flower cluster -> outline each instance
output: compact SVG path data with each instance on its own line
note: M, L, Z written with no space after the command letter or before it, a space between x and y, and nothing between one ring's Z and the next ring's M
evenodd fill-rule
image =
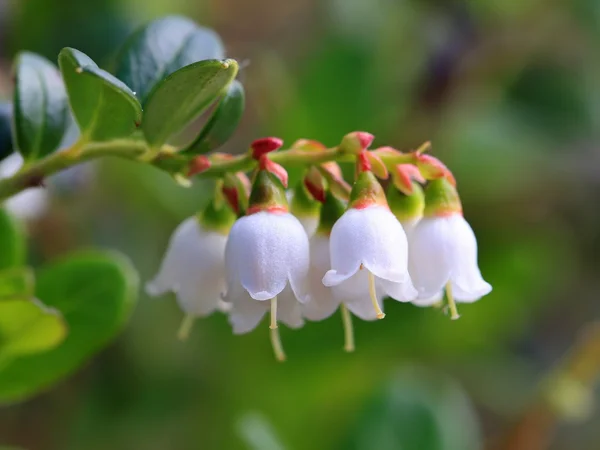
M234 333L246 333L256 328L266 314L270 313L270 335L276 359L286 359L277 329L279 321L292 328L301 328L305 320L320 321L340 309L345 329L345 350L354 349L351 315L367 320L384 319L384 298L421 306L443 305L454 319L459 318L456 302L473 302L490 292L492 288L482 277L477 264L477 241L471 228L464 218L454 176L438 159L426 154L428 143L413 152L403 153L390 147L368 150L374 136L363 132L347 134L338 146L329 149L316 141L300 140L288 150L275 152L283 145L278 138L255 140L245 158L252 161L252 182L243 171L220 170L214 197L203 212L184 221L173 235L158 275L147 287L149 295L159 295L172 290L186 315L179 336L185 338L194 319L219 310L227 314ZM226 159L222 154L198 159L189 169L194 174L212 170ZM302 165L305 172L297 185L289 189L286 165ZM338 163L354 163L354 179L352 187L345 181ZM238 168L230 162L221 167ZM387 180L385 189L379 180Z

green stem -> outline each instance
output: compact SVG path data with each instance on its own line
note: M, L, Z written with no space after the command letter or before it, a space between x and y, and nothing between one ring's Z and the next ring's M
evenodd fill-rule
M5 199L25 189L39 185L46 177L86 161L105 156L116 156L129 159L135 159L148 150L146 143L127 140L115 140L113 141L82 144L78 142L71 147L51 154L42 159L27 164L13 176L0 180L0 200Z

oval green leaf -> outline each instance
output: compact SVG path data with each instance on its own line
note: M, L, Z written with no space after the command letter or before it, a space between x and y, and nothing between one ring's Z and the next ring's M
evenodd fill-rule
M135 95L128 86L107 72L101 69L85 54L75 49L65 48L59 53L59 64L66 86L70 105L84 139L95 141L104 141L112 139L126 137L132 134L141 122L142 109Z
M144 26L135 32L125 43L118 55L116 75L120 79L134 90L144 107L149 94L159 82L172 73L183 67L198 61L209 59L224 59L224 51L222 43L218 35L212 30L199 26L192 21L183 17L171 16L156 20Z
M245 97L243 85L235 79L229 86L226 92L208 121L197 138L182 152L190 154L203 154L217 149L229 140L235 131L242 117L245 105Z
M135 301L138 282L137 275L129 262L117 253L89 252L75 255L40 271L37 277L36 296L62 313L69 329L69 334L62 344L48 352L16 358L0 371L0 402L11 402L24 399L50 387L54 383L70 374L102 348L119 332L130 315Z
M5 210L0 208L0 247L3 251L0 251L0 270L7 269L24 265L26 256L26 244L24 231L22 225Z
M0 372L3 367L7 367L14 358L46 351L56 347L64 340L67 333L67 328L60 314L55 310L47 307L37 300L17 297L10 300L0 301Z
M159 83L150 94L147 100L142 129L147 140L151 145L157 147L165 143L169 137L180 131L196 117L209 107L224 91L230 83L234 80L238 70L238 63L234 60L228 59L226 60L210 60L200 61L184 67L173 73Z
M12 135L11 127L12 115L12 104L5 102L0 102L0 160L2 160L13 152Z
M26 160L33 160L44 156L56 150L61 140L67 125L68 115L68 106L64 83L55 65L43 57L32 53L24 52L17 56L14 72L15 76L15 86L13 102L14 107L13 122L14 147L21 153Z

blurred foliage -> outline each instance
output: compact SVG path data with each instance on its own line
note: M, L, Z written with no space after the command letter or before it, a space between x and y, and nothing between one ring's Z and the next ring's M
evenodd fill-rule
M462 320L452 323L441 312L388 302L385 321L356 324L357 353L343 354L340 318L309 324L299 332L281 330L289 361L282 365L273 362L264 325L248 336L234 337L221 314L199 322L186 346L173 338L181 317L174 301L141 301L125 334L78 375L29 403L0 410L1 443L32 449L252 449L266 441L264 448L314 449L415 448L422 450L479 448L479 435L493 441L528 401L540 376L568 347L578 328L598 315L600 230L598 132L600 121L600 8L597 1L392 1L329 0L324 2L259 0L181 1L102 0L97 2L12 0L0 20L0 93L10 93L8 69L17 50L36 51L53 60L64 45L79 48L96 60L110 65L114 49L139 22L167 13L180 12L220 32L228 54L243 62L240 76L246 88L247 108L241 126L224 150L242 152L250 140L265 135L282 136L288 144L303 136L333 145L347 132L361 128L376 134L375 144L410 149L431 138L434 150L455 173L466 213L479 239L481 270L495 290L481 302L461 307ZM55 197L52 211L29 228L34 260L46 260L88 244L117 248L130 256L145 280L152 276L175 224L204 206L212 190L207 182L185 190L159 171L116 160L95 166L97 180L82 195L74 188L67 198ZM574 428L560 428L551 450L595 450L600 439L600 415ZM408 367L421 366L417 376Z

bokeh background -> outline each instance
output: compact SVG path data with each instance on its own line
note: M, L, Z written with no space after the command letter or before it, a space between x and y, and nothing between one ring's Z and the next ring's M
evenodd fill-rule
M0 100L11 98L11 58L21 49L38 52L53 60L64 45L78 48L109 69L117 47L136 26L164 14L183 14L220 32L230 55L244 64L239 76L247 91L247 109L240 129L223 150L240 153L254 138L275 134L289 143L304 136L334 146L347 131L364 130L376 134L376 144L409 149L431 139L434 154L443 159L456 175L466 214L479 239L481 270L495 290L477 304L461 306L462 319L452 323L441 311L388 302L386 319L377 323L356 323L357 352L351 356L342 352L342 325L337 316L297 331L281 330L289 361L280 365L273 360L266 325L245 336L232 336L225 317L218 314L197 323L186 345L174 339L182 316L172 297L156 300L142 295L130 324L119 338L78 373L28 403L0 408L0 444L35 450L291 449L472 450L495 447L536 401L542 381L600 311L600 152L600 3L595 0L447 0L52 0L0 0ZM211 187L201 183L186 190L157 170L112 159L78 172L53 189L52 209L29 224L32 262L44 261L80 247L95 246L118 249L130 256L145 281L155 273L173 227L206 204ZM592 410L577 422L561 420L544 430L552 450L595 450L600 448L600 414ZM600 359L597 349L589 358Z

